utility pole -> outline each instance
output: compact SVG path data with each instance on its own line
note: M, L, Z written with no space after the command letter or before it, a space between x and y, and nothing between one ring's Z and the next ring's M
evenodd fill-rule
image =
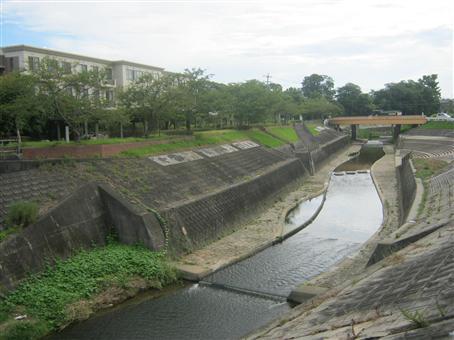
M271 77L270 73L267 74L263 76L266 78L266 85L269 86L270 82L270 78L272 78L272 75Z

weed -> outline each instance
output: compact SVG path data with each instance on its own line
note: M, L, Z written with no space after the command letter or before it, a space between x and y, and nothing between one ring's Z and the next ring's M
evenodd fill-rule
M163 253L157 253L140 246L131 246L119 244L111 239L106 247L84 250L66 261L57 261L53 267L49 267L42 273L28 278L15 290L7 294L0 302L0 311L12 315L19 310L35 320L46 323L50 330L56 329L73 321L67 307L82 300L90 299L113 285L127 287L128 281L137 277L143 279L147 282L152 282L155 287L164 286L176 281L176 271L166 263ZM19 327L17 331L25 332L28 326L23 329ZM0 329L2 324L0 320Z
M33 223L37 220L38 214L38 205L34 202L19 201L14 203L9 207L5 221L8 228L14 227L18 227L22 228L27 226Z
M431 324L426 319L423 314L418 311L412 312L408 310L402 309L400 311L405 318L410 321L418 328L424 328L429 326Z

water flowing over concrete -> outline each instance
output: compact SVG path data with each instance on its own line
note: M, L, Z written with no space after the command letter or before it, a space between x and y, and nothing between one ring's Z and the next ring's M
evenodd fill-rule
M55 337L61 339L147 339L151 338L168 339L212 339L239 338L291 309L284 299L295 286L324 271L346 256L356 251L380 226L382 219L382 207L369 172L331 177L323 208L313 223L292 237L245 260L216 272L205 279L206 283L198 284L158 298L122 308L73 326ZM306 204L313 204L309 209L295 209L289 219L287 230L298 227L306 216L311 214L312 209L317 209L317 198Z

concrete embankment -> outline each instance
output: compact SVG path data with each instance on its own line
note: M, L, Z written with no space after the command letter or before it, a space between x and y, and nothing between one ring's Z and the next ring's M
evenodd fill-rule
M41 270L47 260L67 257L79 249L103 244L106 235L114 229L123 243L141 243L154 250L165 248L174 256L196 250L231 232L270 206L278 195L288 191L290 187L307 175L306 168L299 159L282 152L266 149L250 142L207 148L203 148L179 154L155 157L151 159L118 159L52 163L48 162L22 171L0 174L2 180L0 208L0 229L8 207L13 201L34 199L40 205L41 217L39 221L18 234L10 237L2 242L0 281L4 288L10 289L27 274ZM321 147L326 156L344 145L344 139L339 138Z
M309 282L308 287L320 286L328 288L308 303L300 305L287 315L250 336L251 339L264 338L274 339L282 337L312 339L316 333L317 338L350 338L354 337L369 338L402 338L410 337L421 338L448 337L454 326L453 318L454 312L454 294L451 280L454 266L453 245L454 236L452 207L454 203L452 197L454 181L454 172L451 165L440 174L435 176L426 183L427 199L421 202L425 205L417 219L401 224L404 219L422 200L416 199L413 204L401 201L421 194L413 191L414 183L404 183L405 179L397 177L410 175L409 168L405 169L406 156L395 164L393 155L389 153L373 166L372 173L381 198L384 203L385 219L382 228L370 242L352 259L346 260L331 272L322 275Z

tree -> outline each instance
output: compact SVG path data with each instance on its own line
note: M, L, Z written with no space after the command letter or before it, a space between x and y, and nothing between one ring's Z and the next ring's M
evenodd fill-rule
M167 107L170 103L174 95L175 87L174 80L174 76L170 74L166 74L158 77L151 74L145 74L131 85L123 92L119 94L120 102L121 106L130 112L134 120L143 122L144 126L144 134L148 136L149 130L150 123L153 129L159 129L161 120L167 111Z
M82 127L86 121L93 117L94 114L102 112L105 102L101 95L101 91L105 90L105 77L104 73L95 71L75 72L60 64L55 59L43 58L36 70L31 74L35 81L36 87L42 103L46 107L50 119L61 120L71 128L75 135L75 139L79 140L82 134Z
M234 98L234 102L233 109L236 121L239 126L246 126L252 123L263 122L266 120L270 105L270 91L266 84L257 80L250 80L243 83L238 83L230 84L229 86L231 93Z
M328 100L323 97L308 99L303 102L301 106L301 110L306 119L321 119L325 117L339 115L343 111L341 107L337 104Z
M342 87L338 88L336 97L339 104L343 106L346 115L366 115L370 113L374 108L372 101L372 99L368 94L362 93L361 89L359 86L352 83L348 83Z
M302 92L305 98L316 98L323 97L329 100L333 100L335 93L334 87L334 83L332 78L326 75L312 74L312 75L304 77L302 84Z
M439 110L440 102L440 91L438 85L437 75L431 75L429 76L424 76L417 81L410 80L397 83L386 84L384 89L377 91L373 93L374 99L374 103L380 108L384 110L400 110L404 115L411 114L420 114L424 113L428 115L436 112Z
M24 129L28 129L29 131L40 130L45 124L45 119L39 98L36 95L34 78L29 75L14 73L0 77L0 135L10 135L14 132L17 136L19 142L21 142L21 135Z
M184 73L180 76L177 76L177 81L178 85L177 90L177 94L179 105L179 113L183 116L187 130L191 130L191 125L200 109L202 108L200 99L205 95L209 88L209 78L212 76L205 74L205 70L198 68L193 68L191 69L185 69Z

